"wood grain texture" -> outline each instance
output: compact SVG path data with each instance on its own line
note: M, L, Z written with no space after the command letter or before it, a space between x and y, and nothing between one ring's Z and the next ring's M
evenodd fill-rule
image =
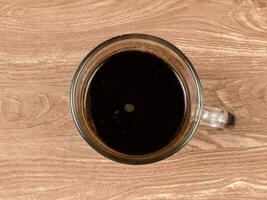
M267 200L267 1L263 0L150 0L135 1L127 0L55 0L0 0L0 182L0 199L58 199L133 200L220 199L242 200L248 199ZM73 74L83 57L94 47L103 41L115 35L134 32L151 34L164 38L177 46L191 59L197 70L201 79L204 92L205 105L226 107L237 116L237 127L230 131L219 131L201 126L194 137L184 149L170 158L158 163L142 166L130 166L116 163L104 158L89 147L76 130L71 117L69 102L69 88Z

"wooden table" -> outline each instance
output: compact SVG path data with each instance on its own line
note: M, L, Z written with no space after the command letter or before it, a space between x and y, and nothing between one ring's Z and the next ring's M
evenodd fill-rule
M263 0L150 0L135 1L123 0L59 0L55 1L45 0L1 0L0 5L0 158L0 199L49 199L136 200L217 199L233 200L238 199L267 199L267 2ZM77 67L85 55L98 44L109 38L120 34L134 32L151 34L164 38L179 47L194 63L201 79L204 91L205 105L226 107L237 116L236 128L230 131L220 131L204 127L200 127L192 140L183 150L166 160L153 164L141 166L130 166L116 163L105 158L94 151L82 138L76 129L71 117L69 101L70 82Z

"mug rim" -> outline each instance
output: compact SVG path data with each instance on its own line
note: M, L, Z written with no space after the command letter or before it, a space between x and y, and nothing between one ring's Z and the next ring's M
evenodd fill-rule
M85 141L98 152L104 156L114 161L126 164L147 164L159 161L171 156L172 155L177 152L181 149L187 144L194 134L199 124L203 107L203 100L201 83L197 73L192 63L191 62L180 49L173 44L159 37L151 35L146 34L134 33L126 34L116 36L109 39L103 42L98 45L87 54L79 65L75 72L71 83L70 92L70 105L71 109L72 117L75 123L76 128ZM198 100L197 107L198 112L196 120L191 123L193 123L185 138L182 143L171 148L168 152L156 157L145 159L137 160L125 158L121 158L110 153L104 150L90 139L85 132L81 127L77 114L75 103L76 86L79 79L80 74L82 70L86 65L87 61L95 54L104 48L108 45L118 41L126 40L129 39L141 39L153 41L159 43L164 46L171 50L181 58L186 65L190 71L196 84Z

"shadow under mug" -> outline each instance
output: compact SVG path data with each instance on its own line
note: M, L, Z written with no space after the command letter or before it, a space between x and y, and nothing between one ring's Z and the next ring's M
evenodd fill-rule
M143 34L125 34L110 39L99 45L86 56L79 66L73 78L71 86L70 99L72 115L77 128L80 133L85 140L89 144L97 151L106 157L115 161L128 164L147 164L161 160L170 156L182 148L191 138L200 124L222 129L234 127L234 116L224 109L203 106L203 96L200 81L196 71L187 57L176 47L170 43L160 38L154 36ZM94 75L104 61L111 56L123 51L141 51L153 54L160 58L169 64L174 72L178 74L185 87L187 105L186 116L179 132L179 136L175 137L168 145L156 151L142 155L130 155L114 150L107 145L97 136L95 127L92 120L88 120L85 110L86 93Z

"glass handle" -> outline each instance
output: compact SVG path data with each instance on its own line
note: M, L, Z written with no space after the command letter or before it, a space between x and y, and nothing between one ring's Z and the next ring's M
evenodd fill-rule
M214 127L222 129L226 129L233 128L235 125L235 116L229 112L223 109L212 107L205 106L202 110L200 124L203 125Z

